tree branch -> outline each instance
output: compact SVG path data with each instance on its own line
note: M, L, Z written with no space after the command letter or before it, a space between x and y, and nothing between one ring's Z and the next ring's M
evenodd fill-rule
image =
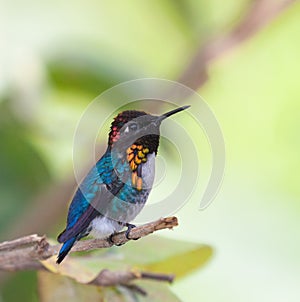
M146 279L151 280L162 281L172 283L174 279L174 275L162 274L138 271L137 270L133 271L134 270L128 271L118 271L102 270L95 279L88 283L89 285L106 286L112 286L122 284L126 284L131 281L138 279Z
M222 55L231 49L239 45L243 42L251 37L262 29L290 5L296 1L294 0L281 0L277 1L269 0L253 0L250 8L240 23L227 34L218 36L207 41L207 43L199 47L194 56L179 79L179 82L195 90L196 90L204 84L208 78L207 71L209 63Z
M7 271L31 270L44 269L44 267L39 260L45 260L57 254L60 248L60 245L51 245L45 236L31 235L22 237L15 240L0 243L0 270ZM72 248L72 252L79 251L86 251L101 248L107 248L113 245L121 245L131 240L137 239L148 235L156 231L164 229L171 229L179 224L176 217L168 217L166 218L162 218L156 221L148 223L144 225L133 228L130 232L130 240L126 236L125 231L115 234L112 238L113 243L108 241L107 239L92 239L80 241ZM144 273L141 277L150 279L152 275L148 273Z

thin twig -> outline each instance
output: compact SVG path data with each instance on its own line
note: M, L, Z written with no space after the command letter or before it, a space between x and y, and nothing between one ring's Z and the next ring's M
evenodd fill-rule
M122 286L133 292L134 292L143 296L147 296L147 292L142 288L139 286L135 284L122 284Z
M112 271L104 269L97 275L98 276L88 283L89 285L106 286L112 286L120 284L128 284L128 282L138 279L148 279L156 281L172 283L174 279L174 275L157 273L145 272L136 270L120 271Z
M175 275L160 274L147 272L141 272L141 278L143 279L156 280L165 281L171 283L174 281L175 277Z

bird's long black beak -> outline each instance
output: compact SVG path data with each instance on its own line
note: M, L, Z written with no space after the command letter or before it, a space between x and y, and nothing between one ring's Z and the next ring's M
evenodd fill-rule
M187 106L183 106L170 111L166 113L161 116L162 118L163 119L164 119L171 116L172 115L184 110L190 107L190 105L185 105Z
M173 115L190 107L191 107L190 105L186 105L186 106L179 107L168 112L163 114L162 115L158 117L158 121L160 122L165 119Z

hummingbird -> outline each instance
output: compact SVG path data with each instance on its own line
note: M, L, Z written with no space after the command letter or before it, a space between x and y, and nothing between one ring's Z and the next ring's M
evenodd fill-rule
M190 107L191 106L182 106L159 116L148 114L144 111L130 110L123 111L116 116L111 124L106 151L91 169L78 187L73 197L68 211L66 229L57 238L58 242L63 244L59 252L56 263L61 263L76 242L89 235L102 239L107 238L111 243L114 234L127 227L126 236L129 240L130 230L135 227L131 222L141 211L147 200L153 185L155 172L155 158L158 152L161 122L171 116Z

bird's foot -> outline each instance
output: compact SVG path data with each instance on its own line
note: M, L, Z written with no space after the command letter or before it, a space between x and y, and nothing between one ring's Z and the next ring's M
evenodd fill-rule
M118 243L120 244L115 243L114 239L113 241L113 236L117 233L114 233L110 235L107 239L107 240L110 245L114 245L119 246L123 245L125 243Z
M115 234L116 233L112 233L107 239L107 240L110 245L114 245L115 243L113 239L113 237Z
M126 238L129 240L136 240L140 239L140 237L138 238L130 238L129 236L132 229L136 227L135 225L128 223L126 225L127 229L125 233Z

